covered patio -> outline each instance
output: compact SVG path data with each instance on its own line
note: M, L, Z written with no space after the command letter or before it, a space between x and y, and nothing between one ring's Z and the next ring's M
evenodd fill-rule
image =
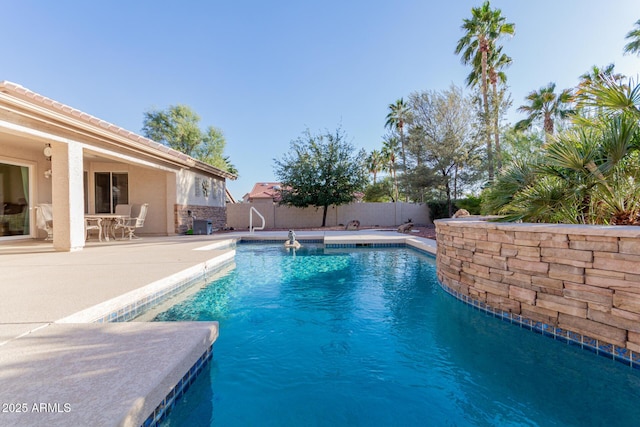
M190 210L204 211L208 217L222 227L225 222L225 180L234 176L134 133L38 94L12 82L0 82L0 241L30 238L46 237L45 233L36 228L35 207L41 203L52 203L54 213L53 246L58 251L76 251L85 246L84 214L114 213L116 204L149 204L149 212L143 233L147 235L171 236L184 229Z

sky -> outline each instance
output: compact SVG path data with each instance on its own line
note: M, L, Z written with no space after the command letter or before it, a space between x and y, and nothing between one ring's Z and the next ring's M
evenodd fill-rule
M141 133L144 112L180 104L188 105L200 116L202 130L211 125L223 130L227 142L225 153L239 171L239 178L226 184L235 198L240 199L258 182L275 181L273 159L282 158L291 143L309 129L313 134L342 128L354 149L380 149L389 104L416 91L446 89L453 84L463 87L469 70L454 53L464 19L483 2L467 0L434 1L428 0L290 0L179 1L153 0L0 0L2 11L0 77L136 133ZM514 105L506 117L511 124L525 117L515 110L525 103L525 95L553 81L559 89L574 87L591 66L615 63L617 72L636 78L640 75L640 56L623 55L625 36L640 18L640 0L495 0L490 2L516 27L515 37L502 39L503 51L514 59L506 73Z

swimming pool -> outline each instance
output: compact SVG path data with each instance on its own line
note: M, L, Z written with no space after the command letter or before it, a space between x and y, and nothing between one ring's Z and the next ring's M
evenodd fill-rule
M214 346L213 360L171 412L163 426L325 425L398 426L426 425L477 426L567 426L630 425L640 419L640 371L523 329L483 314L445 293L435 279L435 259L408 248L323 249L321 245L306 245L295 253L277 245L239 245L236 256L236 268L155 318L159 320L220 320L220 336Z

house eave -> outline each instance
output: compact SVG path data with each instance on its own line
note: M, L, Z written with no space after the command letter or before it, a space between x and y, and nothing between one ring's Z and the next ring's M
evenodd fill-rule
M61 129L78 135L83 139L89 139L112 147L135 152L161 160L186 169L196 169L212 175L227 179L237 179L235 175L214 167L152 140L51 99L38 94L12 82L2 81L0 85L0 106L6 111L20 116L26 119L39 122L45 126Z

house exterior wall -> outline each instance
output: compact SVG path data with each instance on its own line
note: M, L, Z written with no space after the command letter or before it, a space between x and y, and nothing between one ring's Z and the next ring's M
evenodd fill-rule
M416 224L426 225L430 223L428 205L399 202L397 203L355 203L336 207L331 205L327 210L326 226L335 226L346 225L349 221L358 220L362 226L394 227L406 222L410 219ZM281 206L270 201L260 201L252 203L240 203L227 206L227 226L240 230L249 228L249 220L250 210L253 205L265 218L265 228L300 228L321 227L323 210L312 207L300 208ZM253 227L262 225L261 219L254 213L253 218Z
M144 227L135 234L144 235L167 235L167 218L164 214L167 201L166 181L165 177L167 174L174 175L173 173L147 168L125 163L107 162L85 162L85 171L87 172L89 201L88 205L90 214L95 212L95 201L93 187L95 185L94 174L100 172L127 173L129 180L129 205L140 205L148 202L149 207Z
M225 227L227 215L226 207L189 205L184 206L175 204L174 209L175 225L174 223L175 232L179 234L183 234L193 227L193 220L210 220L212 224L212 229L221 229Z
M597 340L596 348L616 346L616 352L640 352L640 227L488 223L483 220L436 220L437 244L437 274L441 283L460 299L476 301L482 307L486 306L542 325L541 329L565 334L569 331L580 336L578 342L591 342Z
M224 227L227 221L225 197L225 182L224 180L188 170L183 170L176 175L177 199L173 207L175 221L174 226L175 233L182 234L192 227L192 222L194 217L198 220L211 220L213 229L219 229Z
M147 214L143 228L139 230L136 234L143 235L162 235L173 234L167 232L168 228L166 212L167 208L167 188L165 174L173 175L173 173L130 165L130 171L129 175L130 183L129 187L130 195L130 204L135 204L140 205L144 203L149 203Z

